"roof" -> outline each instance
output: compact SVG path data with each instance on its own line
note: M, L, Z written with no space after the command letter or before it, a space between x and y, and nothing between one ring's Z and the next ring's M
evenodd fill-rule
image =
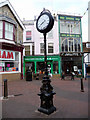
M24 20L23 23L25 25L34 25L34 20Z
M16 18L19 23L24 30L25 28L21 20L13 7L9 1L10 0L8 0L0 2L0 7L2 7L6 5L8 6Z
M59 12L58 10L57 15L67 16L76 17L81 17L79 18L83 17L79 14L77 13L71 13Z

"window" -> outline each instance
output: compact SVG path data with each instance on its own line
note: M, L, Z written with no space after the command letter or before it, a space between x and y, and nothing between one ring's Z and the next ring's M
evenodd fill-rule
M44 53L44 43L40 43L40 53Z
M90 43L86 43L86 48L90 48Z
M0 21L0 38L2 38L3 28L3 23L4 22Z
M48 53L53 53L53 43L48 43Z
M58 74L59 73L58 68L58 61L54 61L53 64L53 70L54 74Z
M64 52L80 52L81 50L80 42L80 38L67 38L61 37L61 51Z
M13 40L13 25L9 23L5 22L5 38L8 39Z
M60 23L60 33L67 33L76 34L80 34L80 22L78 21L67 21L63 20L65 21L61 20Z
M30 56L30 46L25 46L25 56Z
M22 56L18 53L20 52L15 52L15 59L14 60L10 60L4 59L6 60L0 60L0 72L9 72L16 71L20 71L20 67L19 69L20 64L19 57ZM7 50L7 52L8 52L8 51ZM9 52L10 52L10 51L9 50Z
M31 40L31 31L26 31L26 40Z
M32 46L32 55L34 55L34 43Z

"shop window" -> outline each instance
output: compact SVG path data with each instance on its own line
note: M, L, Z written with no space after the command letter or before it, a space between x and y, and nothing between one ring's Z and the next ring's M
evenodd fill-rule
M48 43L48 53L53 53L53 43Z
M40 53L44 53L44 43L40 43Z
M3 30L3 23L4 22L0 21L0 38L2 38Z
M13 40L13 25L9 23L5 22L5 38L8 39Z
M26 74L26 70L28 69L29 66L30 71L33 72L35 71L35 67L34 62L26 62L25 65L25 72Z
M25 56L30 56L30 46L25 46Z
M86 73L89 73L90 75L90 67L89 65L86 69Z
M26 40L31 40L32 39L31 35L31 31L26 31Z
M1 62L0 60L0 72L9 72L20 71L20 67L19 69L20 65L19 57L20 59L19 52L15 52L15 59L13 60L12 58L11 60L5 59L4 61L4 58Z
M44 62L37 62L37 71L38 73L42 73L43 74L45 70L45 66Z
M53 72L54 74L58 74L59 73L58 68L58 61L54 61L53 64Z

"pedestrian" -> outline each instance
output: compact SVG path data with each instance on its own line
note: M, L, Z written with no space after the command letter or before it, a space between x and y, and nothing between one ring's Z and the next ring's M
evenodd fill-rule
M63 71L62 73L61 80L65 80L65 76Z
M75 73L73 72L71 72L71 80L74 80L74 77Z

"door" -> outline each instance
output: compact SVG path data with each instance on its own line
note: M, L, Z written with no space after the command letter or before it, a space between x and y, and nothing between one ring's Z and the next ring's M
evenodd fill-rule
M71 74L73 67L73 62L69 61L71 62L67 61L69 62L64 62L64 71L65 75L71 75Z

